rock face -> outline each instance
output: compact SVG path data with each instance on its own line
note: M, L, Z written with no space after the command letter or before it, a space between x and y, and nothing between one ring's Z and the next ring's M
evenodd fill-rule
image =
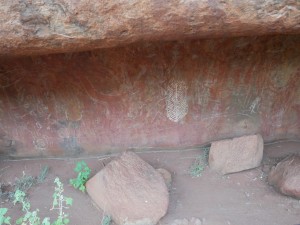
M288 35L284 36L272 36L193 40L181 42L164 42L142 43L124 47L105 49L89 52L30 57L10 58L0 59L0 110L1 125L0 130L0 154L13 157L70 156L81 154L105 154L134 146L141 149L152 148L183 148L201 145L213 140L218 140L255 133L261 133L265 141L272 141L292 137L300 139L300 127L294 124L300 124L300 58L300 35ZM179 121L170 120L168 108L176 115L181 115L188 110L187 114ZM236 102L243 102L243 108ZM284 104L284 108L274 106Z
M2 0L0 7L0 54L11 55L26 55L85 50L115 46L143 40L173 40L186 38L260 35L280 33L300 33L300 25L299 0L269 0L225 1L221 0L205 1L174 1L133 0L129 1L115 0L92 0L88 1L58 0L47 1L39 0L24 1L12 0Z
M210 149L209 156L209 164L210 168L223 174L232 173L254 168L259 166L261 162L263 155L263 140L261 135L251 135L237 138L213 142Z
M103 169L87 182L86 186L88 193L98 206L107 214L111 215L115 222L120 225L153 225L157 223L161 217L165 215L167 211L169 200L168 191L163 178L155 169L132 152L125 152L117 159L111 162Z
M292 156L285 159L280 162L274 167L271 170L269 174L268 179L269 184L274 186L278 191L285 195L291 196L300 199L300 156Z

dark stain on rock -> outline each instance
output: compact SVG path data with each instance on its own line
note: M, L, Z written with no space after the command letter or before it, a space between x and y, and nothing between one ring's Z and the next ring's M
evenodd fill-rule
M70 155L74 156L79 154L84 151L83 150L83 149L79 144L76 137L72 136L71 137L65 138L63 138L63 141L61 143L61 147L63 148L65 156L66 155Z

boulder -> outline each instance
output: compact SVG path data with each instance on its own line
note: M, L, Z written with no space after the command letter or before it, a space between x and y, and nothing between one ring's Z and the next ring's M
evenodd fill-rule
M272 168L268 176L268 180L269 184L274 186L278 191L285 195L286 195L300 199L300 156L293 155L293 156L288 157L281 161L275 166Z
M0 9L0 55L26 55L55 53L90 50L98 48L106 48L140 41L167 40L174 40L190 38L206 38L240 36L252 36L274 34L300 33L299 19L299 0L260 0L230 1L222 0L200 1L174 1L132 0L128 1L118 0L84 0L80 1L70 0L53 0L49 1L33 0L29 1L7 0L1 0Z
M171 188L172 182L172 177L171 173L167 170L163 168L159 168L155 170L158 172L162 175L162 176L169 190Z
M107 214L111 215L113 220L119 225L154 225L166 214L169 202L168 190L162 175L158 172L150 165L132 152L125 152L118 158L112 161L103 169L87 182L86 187L88 193L97 205Z
M209 156L209 166L211 169L224 174L232 173L250 169L260 166L262 160L263 154L263 148L264 144L261 135L257 134L257 135L244 136L236 138L219 141L213 142L210 149Z

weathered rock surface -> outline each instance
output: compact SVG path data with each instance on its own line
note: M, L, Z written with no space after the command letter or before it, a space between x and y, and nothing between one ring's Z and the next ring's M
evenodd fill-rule
M213 142L210 149L209 156L209 164L210 168L223 174L232 173L254 168L259 166L261 162L263 155L263 140L260 134L256 135L252 135L246 136L225 140Z
M14 54L21 55L44 54L59 52L86 50L109 47L145 40L171 40L187 38L259 35L282 33L300 33L300 2L296 0L252 0L242 1L238 0L230 1L219 0L207 1L173 1L133 0L129 1L113 0L92 0L88 1L56 0L47 1L43 0L20 1L16 0L2 0L0 7L0 54L10 55Z
M167 170L163 168L159 168L155 170L160 173L162 176L164 180L166 185L167 185L168 189L170 189L172 184L172 177L171 173Z
M300 199L300 156L292 156L285 159L280 162L274 167L271 170L269 174L268 179L269 184L274 186L278 191L285 195L291 196Z
M81 154L105 154L134 146L143 150L149 148L183 148L201 145L213 140L221 140L232 137L255 133L261 133L265 141L271 141L293 137L300 140L300 127L294 124L300 124L300 73L300 35L249 37L199 40L194 40L182 42L142 43L124 47L105 49L89 52L8 59L0 59L0 110L1 123L0 130L0 152L13 157L70 156ZM177 84L184 91L181 100L177 102L171 111L174 114L188 109L187 113L178 123L171 119L168 108L172 108L172 102L166 100L174 96L171 92L166 93L168 87L174 88ZM284 105L284 111L282 107L273 107Z
M168 191L163 178L155 169L132 152L124 152L118 159L114 160L87 182L86 186L88 193L98 206L106 213L112 216L113 220L120 225L153 225L157 223L161 217L165 215L167 211L169 200Z

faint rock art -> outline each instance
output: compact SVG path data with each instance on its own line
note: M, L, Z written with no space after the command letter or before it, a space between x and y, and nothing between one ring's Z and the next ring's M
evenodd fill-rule
M82 119L83 113L83 105L81 101L76 97L69 97L67 101L63 102L65 103L65 116L67 120L74 121L78 121Z
M260 97L256 97L256 98L252 103L249 108L250 113L252 114L257 112L259 105L259 104L261 100L261 98Z
M66 155L75 155L80 154L83 150L83 148L79 145L78 140L76 137L72 136L64 138L63 139L61 143L60 143L62 148L63 148Z
M285 113L285 111L286 110L282 109L277 112L279 113L274 114L271 118L272 123L272 127L281 127L283 122L283 120Z
M211 136L216 136L218 133L219 129L219 125L218 120L212 119L214 120L210 120L210 122L204 127L207 129L207 133Z
M201 80L198 79L194 82L193 87L194 91L195 89L195 99L194 103L200 105L203 111L205 111L206 108L210 101L212 101L211 96L211 90L216 84L216 80L210 79Z
M16 145L15 140L12 139L7 136L7 135L0 127L0 155L5 154L9 154L7 155L14 154L16 151Z
M187 86L185 82L181 80L176 80L172 79L167 89L166 94L166 106L167 116L170 120L174 122L178 122L186 116L188 112L187 90Z
M17 98L17 102L19 106L22 106L26 113L34 118L46 118L49 114L49 109L43 99L31 93L27 94L26 92L26 88L23 88L18 91Z
M33 140L33 143L36 150L46 150L46 149L48 145L47 140L43 138L41 138Z
M272 84L275 86L273 87L275 92L279 89L282 88L288 88L290 84L293 80L293 78L297 76L297 73L298 63L293 63L295 62L291 62L289 63L285 63L278 65L271 71L269 75L271 83ZM300 60L298 59L296 59L297 62Z
M209 89L205 89L203 90L203 94L199 99L199 105L201 105L206 106L208 103L210 99L210 91Z
M130 100L128 104L129 104L128 108L127 117L132 120L136 119L137 117L141 116L144 106L146 106L146 104L142 101L140 93L137 91L138 92L133 92L129 94L129 98Z
M39 130L40 129L43 127L41 124L42 123L36 122L36 126Z

